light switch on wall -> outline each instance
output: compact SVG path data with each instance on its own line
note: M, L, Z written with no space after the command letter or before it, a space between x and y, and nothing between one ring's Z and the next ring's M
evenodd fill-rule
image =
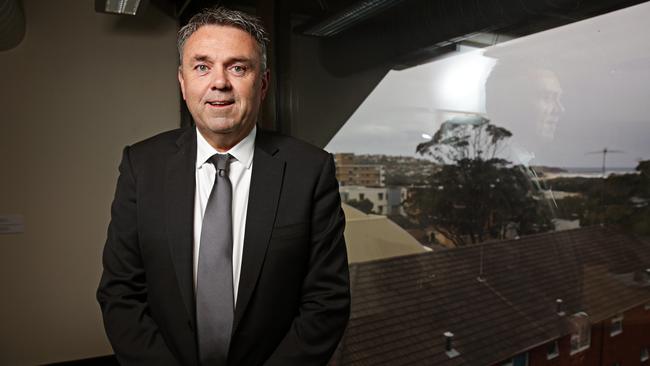
M0 214L0 234L5 234L24 233L24 219L23 215L19 214Z

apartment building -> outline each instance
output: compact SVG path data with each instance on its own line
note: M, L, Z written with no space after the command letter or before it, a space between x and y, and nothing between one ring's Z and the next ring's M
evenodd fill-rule
M382 165L366 164L356 164L354 161L354 154L350 153L337 153L335 155L336 175L340 185L343 186L356 186L379 187L383 187L385 184L385 170Z

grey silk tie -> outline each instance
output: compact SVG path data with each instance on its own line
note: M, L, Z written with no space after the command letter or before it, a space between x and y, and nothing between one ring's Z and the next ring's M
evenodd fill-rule
M215 154L209 159L216 168L215 182L209 197L202 222L198 265L196 302L199 351L201 365L226 365L234 314L234 305L232 259L233 236L232 231L232 189L228 174L228 165L231 155L227 154Z

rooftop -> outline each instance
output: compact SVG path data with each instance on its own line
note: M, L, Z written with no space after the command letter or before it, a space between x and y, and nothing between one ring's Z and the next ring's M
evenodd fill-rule
M345 236L349 263L361 262L425 252L428 250L419 243L416 239L394 222L382 215L366 214L359 210L347 204L342 205L346 218Z
M634 282L634 273L650 267L650 243L612 228L604 227L591 227L535 235L513 240L494 242L354 264L350 265L352 300L352 314L345 336L331 363L335 365L408 365L419 364L452 365L490 365L570 333L566 320L573 314L585 311L593 324L650 300L650 283ZM443 333L447 331L454 333L454 347L461 355L451 359L445 354L445 339ZM557 315L556 301L562 298L566 316Z

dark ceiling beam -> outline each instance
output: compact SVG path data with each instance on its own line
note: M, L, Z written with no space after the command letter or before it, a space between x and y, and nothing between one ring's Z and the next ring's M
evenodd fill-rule
M322 38L322 58L324 66L334 75L344 76L380 65L386 65L392 68L401 68L413 66L433 59L443 53L453 49L456 44L480 32L494 32L518 37L548 29L643 2L639 0L594 0L590 1L570 0L485 0L481 1L469 0L412 0L398 5L387 12L358 24L335 36Z
M363 0L351 4L331 14L325 16L321 19L317 19L299 27L297 31L303 35L316 36L332 36L340 33L360 23L392 8L403 2L405 0Z

